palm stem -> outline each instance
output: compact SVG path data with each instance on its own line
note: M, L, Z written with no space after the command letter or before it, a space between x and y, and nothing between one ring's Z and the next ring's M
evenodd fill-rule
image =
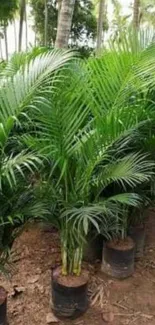
M78 275L79 269L79 261L80 249L78 248L75 249L74 258L73 273L76 275Z
M65 275L66 276L68 272L67 271L67 252L65 248L63 248L62 253L62 275Z
M82 261L83 253L83 247L79 247L81 248L78 250L80 250L79 255L78 267L77 276L80 276L81 272Z

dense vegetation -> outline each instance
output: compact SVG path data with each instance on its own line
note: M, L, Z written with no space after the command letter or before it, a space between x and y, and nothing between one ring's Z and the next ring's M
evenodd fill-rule
M20 224L29 218L40 218L55 225L60 231L62 248L63 274L70 272L80 274L84 245L90 232L102 233L105 238L126 238L129 224L142 222L143 218L132 219L135 207L139 213L143 207L150 205L154 195L153 187L154 181L154 119L154 61L155 47L151 37L129 33L127 37L122 34L122 43L109 44L103 55L98 58L91 58L85 61L81 60L76 54L69 51L37 49L29 53L15 54L7 64L1 67L0 80L0 139L1 147L0 182L1 220L2 228L5 235L5 227L14 228L15 224Z

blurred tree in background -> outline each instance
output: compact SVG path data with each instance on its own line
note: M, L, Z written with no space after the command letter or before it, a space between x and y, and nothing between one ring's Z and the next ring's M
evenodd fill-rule
M18 8L18 0L0 0L0 21L1 33L0 38L4 38L5 42L6 59L7 58L8 60L8 48L7 31L7 27L9 23L9 22L13 21L14 15L16 11Z
M74 11L71 32L71 46L82 47L87 46L90 41L92 43L96 35L97 22L95 16L93 12L94 8L93 2L90 0L76 0L75 5L75 9ZM45 44L45 0L29 0L32 8L32 12L35 21L34 30L36 34L36 38L39 44L41 45ZM47 37L47 46L54 46L57 30L58 6L58 2L56 0L47 2L48 12ZM83 38L85 40L83 43Z

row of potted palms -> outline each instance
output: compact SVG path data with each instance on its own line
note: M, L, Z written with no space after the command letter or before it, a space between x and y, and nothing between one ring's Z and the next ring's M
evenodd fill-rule
M101 233L108 241L104 247L102 269L105 273L119 277L129 276L133 271L134 245L132 240L128 236L128 226L132 210L142 208L144 189L150 190L152 180L154 176L154 163L153 156L148 143L153 149L154 131L154 114L153 101L154 79L154 58L155 48L154 44L148 42L148 46L130 37L123 38L121 44L110 44L108 49L101 58L91 58L86 61L81 61L74 52L66 51L36 52L34 57L30 54L19 54L14 56L7 66L2 68L0 82L0 103L1 179L1 193L7 185L12 190L22 183L20 179L33 173L35 182L30 182L28 187L31 192L31 204L37 197L40 201L34 213L37 216L44 215L45 220L50 221L59 229L60 234L62 257L62 265L53 270L52 281L52 293L55 313L59 316L76 317L86 310L88 305L87 290L89 277L87 272L82 266L83 254L87 239L92 232Z

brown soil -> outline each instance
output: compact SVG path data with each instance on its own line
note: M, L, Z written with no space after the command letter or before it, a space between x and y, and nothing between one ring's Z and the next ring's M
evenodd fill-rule
M58 283L64 286L69 287L78 287L83 285L87 283L89 278L89 272L87 270L83 269L80 275L80 276L71 275L65 276L63 276L61 272L61 267L59 267L55 269L53 273L53 279L57 281L57 283Z
M112 248L116 250L121 250L123 251L132 249L134 246L134 244L133 240L129 237L128 237L124 239L118 239L111 241L107 244L107 247Z
M51 268L60 265L60 251L58 234L55 232L44 232L39 225L29 225L14 243L11 255L11 265L12 273L10 281L1 275L0 279L0 283L8 292L8 315L9 325L47 325L52 308L51 295ZM84 316L79 319L73 321L59 322L58 325L104 325L108 324L113 325L155 325L155 212L150 211L149 216L149 221L147 225L147 243L145 251L145 255L136 265L136 269L133 276L125 280L120 280L112 279L104 275L99 270L101 265L85 265L89 270L91 275L90 282L90 297L92 305Z

